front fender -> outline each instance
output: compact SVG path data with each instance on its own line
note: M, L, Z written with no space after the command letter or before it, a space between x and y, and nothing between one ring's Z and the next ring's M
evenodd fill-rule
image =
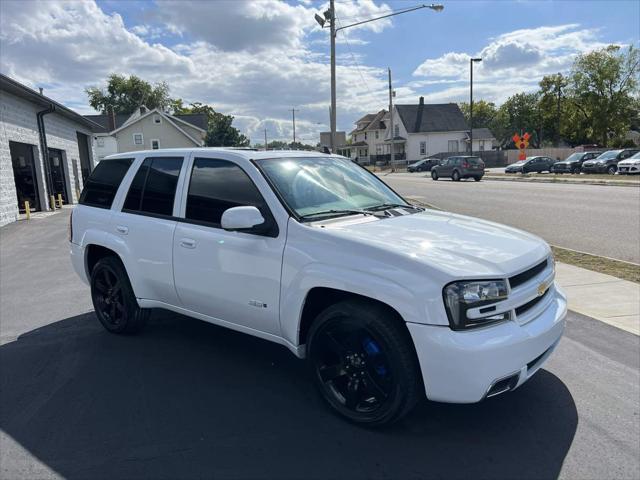
M310 263L295 272L283 270L283 279L280 318L282 334L285 339L294 345L298 345L299 333L302 313L305 301L310 290L319 287L324 287L356 294L371 298L384 303L397 311L406 322L423 323L426 315L426 308L417 308L425 302L420 302L409 289L391 280L366 272L329 264L315 263Z

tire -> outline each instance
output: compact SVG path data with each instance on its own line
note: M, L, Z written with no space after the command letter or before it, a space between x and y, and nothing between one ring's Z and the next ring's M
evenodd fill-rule
M90 280L92 300L97 317L107 331L119 334L134 334L142 330L149 315L149 310L139 307L125 269L120 259L114 256L107 256L97 262L92 271Z
M460 181L460 173L456 170L454 170L451 177L453 181Z
M473 177L474 181L478 182L480 181L482 177L480 176L475 176Z
M437 181L439 178L437 171L432 169L431 172L431 178L435 181Z
M572 174L580 174L580 169L578 167L574 167L571 171Z
M381 426L397 421L408 413L424 395L420 370L411 337L403 323L384 307L365 300L345 300L329 307L318 315L310 329L307 353L314 381L324 399L334 411L351 422L365 426Z
M612 165L608 167L606 171L609 175L614 175L616 173L617 169L617 167L613 165Z

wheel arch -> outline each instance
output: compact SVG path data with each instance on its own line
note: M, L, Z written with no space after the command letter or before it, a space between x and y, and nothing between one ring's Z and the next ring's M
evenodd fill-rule
M298 345L302 346L306 344L309 331L313 322L321 312L330 306L343 301L351 299L362 301L378 306L387 311L394 318L406 329L406 323L401 314L392 306L380 300L371 297L346 290L337 289L329 287L320 286L309 289L305 298L299 320L298 341Z

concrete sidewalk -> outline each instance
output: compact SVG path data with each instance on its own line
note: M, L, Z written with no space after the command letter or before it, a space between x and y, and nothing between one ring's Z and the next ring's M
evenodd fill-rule
M567 294L570 310L596 319L636 335L640 335L640 284L624 280L608 275L562 263L556 263L556 281Z

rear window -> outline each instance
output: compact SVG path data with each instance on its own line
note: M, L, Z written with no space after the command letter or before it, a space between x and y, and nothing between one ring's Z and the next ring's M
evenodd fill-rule
M133 159L114 159L112 160L103 160L97 165L89 177L85 185L79 201L80 204L107 209L111 208L114 199L121 182L133 162Z
M183 157L158 157L154 158L146 158L132 181L123 209L130 213L142 213L165 216L172 216L175 195L178 179L183 161Z
M484 164L480 157L469 157L465 160L471 165L482 165Z

